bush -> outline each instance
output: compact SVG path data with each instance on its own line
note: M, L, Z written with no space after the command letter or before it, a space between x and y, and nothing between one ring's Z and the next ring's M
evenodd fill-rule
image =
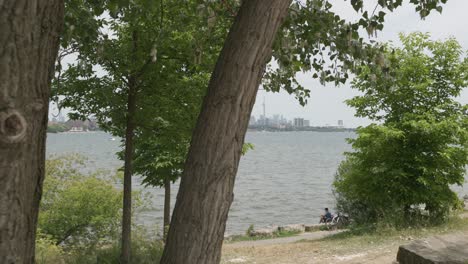
M51 124L53 125L48 125L47 130L48 133L55 133L64 132L70 130L63 124Z
M161 258L164 246L162 240L148 236L147 230L139 228L132 233L131 253L132 251L131 259L132 263L145 264L158 264ZM119 263L120 254L121 250L120 243L114 240L111 244L105 245L90 251L79 250L75 250L70 253L67 259L67 264L79 264L83 263L92 264L112 264Z
M358 191L356 186L351 185L347 182L352 176L353 162L352 158L348 158L341 163L338 168L337 172L335 176L334 185L334 189L333 193L335 197L336 201L336 211L349 215L353 222L358 224L358 225L376 222L377 218L376 212L370 208L370 204L366 203L364 200L360 199L353 194Z
M63 250L60 246L56 245L55 241L49 237L46 236L38 232L36 243L36 255L35 259L37 264L52 264L50 263L58 264L62 264L66 263L65 260L65 255Z
M69 156L46 161L46 178L44 184L44 193L40 209L38 225L42 232L59 245L70 247L85 247L94 248L100 243L105 243L115 237L120 221L120 211L122 198L121 191L114 186L113 181L100 178L104 176L99 174L83 175L79 170L79 166L83 163L83 159L78 156Z
M122 198L121 190L116 187L120 180L120 175L110 175L104 172L98 172L90 174L85 173L85 159L78 155L70 155L46 160L46 175L39 215L39 231L36 240L36 262L41 264L82 263L118 263L120 254L119 238ZM150 236L148 231L143 228L134 227L132 239L132 263L158 263L162 253L163 244L158 235ZM143 197L141 192L134 192L133 209L143 209L147 204L147 197Z
M461 203L457 196L449 187L453 184L460 184L463 179L463 172L458 170L465 167L462 159L466 158L466 148L449 144L440 133L440 124L432 124L422 128L418 126L409 126L403 122L399 128L390 126L372 125L358 130L358 138L351 140L355 152L347 154L347 159L341 163L336 175L334 183L335 194L338 210L348 214L357 224L384 222L399 226L435 224L446 221L451 211L460 208Z
M120 251L121 248L119 243L115 240L110 243L93 248L70 248L66 251L60 246L56 245L54 240L41 235L40 237L36 239L36 263L41 264L114 264L119 263ZM159 263L164 247L163 241L154 237L149 237L146 229L139 229L133 233L132 244L132 263L145 264L155 264Z

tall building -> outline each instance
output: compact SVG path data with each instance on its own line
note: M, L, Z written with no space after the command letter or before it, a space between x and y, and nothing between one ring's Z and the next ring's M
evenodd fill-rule
M249 122L249 125L255 125L256 123L256 119L254 115L251 115Z
M304 119L302 118L294 118L294 127L304 127Z
M338 120L338 127L343 128L341 127L345 127L344 126L343 120Z
M279 128L280 126L280 116L276 114L275 114L271 120L270 126L271 125L272 127Z

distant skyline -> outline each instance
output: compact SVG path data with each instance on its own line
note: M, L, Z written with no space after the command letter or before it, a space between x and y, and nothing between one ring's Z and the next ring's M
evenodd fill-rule
M299 78L302 85L311 90L310 97L306 106L302 107L293 96L285 92L275 93L268 93L262 89L258 93L252 114L258 116L262 114L262 105L264 96L266 100L266 113L268 117L279 113L288 119L300 117L310 120L310 125L315 126L329 124L336 124L337 120L343 120L345 127L355 127L369 124L370 120L354 117L354 110L346 105L343 101L359 94L351 88L349 82L339 87L330 84L325 87L311 77L312 73L300 74ZM401 32L406 34L417 31L430 33L432 39L445 39L449 37L455 37L466 52L468 48L468 36L467 31L468 21L466 13L468 6L468 0L450 0L444 5L442 14L433 11L425 20L421 20L419 16L414 10L414 6L409 4L409 1L404 1L404 5L393 13L387 14L384 28L375 39L379 41L392 41L396 44L400 43L397 35ZM350 1L336 0L332 2L334 11L344 18L355 20L358 16L351 7ZM468 92L466 88L459 99L461 103L468 104ZM373 8L376 2L375 0L365 0L367 8Z

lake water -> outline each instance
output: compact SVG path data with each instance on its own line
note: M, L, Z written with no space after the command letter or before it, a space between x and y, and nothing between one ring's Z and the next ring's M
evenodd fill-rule
M273 225L300 223L316 223L324 207L333 208L334 201L331 189L331 184L338 165L344 157L343 152L352 150L346 142L346 138L354 137L355 133L341 132L248 132L246 138L246 142L252 143L255 149L248 152L241 160L236 180L234 201L231 208L227 225L227 233L243 233L252 223L257 227ZM120 140L112 140L110 135L100 132L93 133L70 133L48 134L47 143L47 155L61 155L71 153L80 153L90 160L89 170L100 169L116 170L124 164L117 159L115 154L120 148ZM152 208L137 214L137 221L151 228L162 226L163 217L162 213L164 194L162 189L141 186L140 180L136 175L133 182L136 189L142 189L152 194ZM172 189L172 206L174 205L178 186L177 182ZM468 186L455 189L459 195L468 194Z

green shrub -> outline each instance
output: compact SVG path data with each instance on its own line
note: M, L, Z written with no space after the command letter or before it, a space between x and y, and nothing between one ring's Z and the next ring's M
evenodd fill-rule
M36 251L35 259L37 264L65 264L65 255L63 250L60 246L56 245L56 242L52 239L38 232L36 243Z
M254 225L252 224L251 223L246 231L245 235L247 236L251 236L254 230Z
M349 214L353 221L358 224L376 223L381 221L398 226L412 226L443 223L448 219L450 212L461 207L461 203L456 194L450 189L450 185L460 183L463 179L463 175L458 171L458 167L463 167L463 157L466 157L466 150L461 147L450 145L437 133L441 131L440 124L432 124L424 127L412 126L408 127L404 122L400 128L380 125L372 125L358 130L358 137L352 141L355 152L349 153L338 169L334 183L334 191L339 211ZM450 130L443 123L444 129ZM436 142L430 146L431 140Z
M100 243L106 243L114 237L119 227L122 196L120 190L115 187L113 181L100 178L104 175L95 174L85 175L79 171L79 165L84 163L78 156L70 156L46 161L46 178L44 184L44 193L40 209L38 225L42 232L47 235L59 245L71 247L87 247L94 248Z
M63 124L51 124L53 125L48 125L47 130L48 133L53 133L64 132L70 130Z
M120 179L119 175L110 175L104 172L85 173L85 159L78 155L68 155L68 156L53 158L46 161L46 175L39 215L39 231L36 240L36 262L42 264L83 264L118 263L120 254L119 236L122 200L121 190L116 187ZM134 226L132 234L132 263L158 263L162 253L163 243L157 234L150 236L148 230ZM135 192L133 202L134 211L146 207L150 197L143 196L141 192Z
M143 228L137 228L132 234L131 262L141 264L155 264L159 263L163 251L164 245L162 241L155 236L152 237L148 235L148 231ZM120 251L121 249L119 241L113 241L112 243L105 245L101 245L100 247L89 250L77 249L71 251L67 258L67 264L79 264L83 263L92 264L114 264L119 263Z

